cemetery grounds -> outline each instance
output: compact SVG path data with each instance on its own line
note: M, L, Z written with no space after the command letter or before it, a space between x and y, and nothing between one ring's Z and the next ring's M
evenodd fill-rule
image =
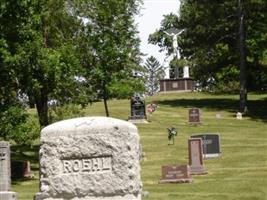
M236 119L235 116L238 106L238 95L220 95L200 93L174 93L172 94L160 94L146 99L146 104L155 103L159 106L155 112L147 117L150 123L146 124L137 124L141 141L142 149L145 154L145 157L141 164L142 172L143 191L149 191L149 197L142 199L157 200L258 200L267 200L267 94L260 94L252 93L248 95L249 102L248 107L249 110L248 115L241 120ZM180 164L183 165L188 164L188 138L194 134L203 134L207 133L220 134L222 154L220 158L204 160L204 164L208 171L208 175L193 175L193 183L189 184L157 184L161 177L161 166L166 165ZM38 169L38 146L37 144L30 148L25 148L17 146L12 146L12 159L20 160L25 159L30 160L32 170L35 174L35 178L30 180L18 180L12 182L12 190L18 193L18 200L32 200L35 193L39 191ZM130 114L130 100L113 100L108 102L110 110L111 117L126 120ZM202 113L201 117L202 125L190 125L188 122L188 108L197 107L201 109ZM97 102L85 109L85 116L104 116L104 108L102 102ZM170 126L175 126L178 132L174 145L168 145L168 135L167 128ZM220 116L216 118L216 114Z

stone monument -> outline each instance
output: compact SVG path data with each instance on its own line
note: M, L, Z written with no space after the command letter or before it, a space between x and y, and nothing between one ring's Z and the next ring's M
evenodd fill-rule
M201 124L200 117L200 109L196 108L193 108L189 109L189 123L192 124Z
M12 192L10 191L11 187L11 177L10 158L10 146L8 142L0 141L0 200L16 200L17 198L17 196L15 192Z
M142 122L144 123L148 122L145 120L147 119L146 114L146 110L145 101L138 96L135 96L131 98L131 116L129 117L129 121L134 123L138 123Z
M173 165L171 166L162 166L162 177L159 183L191 183L193 180L190 174L189 166L187 165Z
M140 175L140 148L138 132L136 126L131 123L117 119L102 117L83 117L58 122L44 128L41 132L40 163L40 192L35 195L35 200L136 200L141 200L142 186Z
M219 134L214 134L209 133L205 134L197 135L192 135L191 138L202 138L203 152L204 159L205 158L216 158L220 157L221 153L220 138Z
M188 140L189 154L189 160L190 170L190 174L207 174L207 171L204 166L203 159L202 141L202 139L200 138L191 138Z

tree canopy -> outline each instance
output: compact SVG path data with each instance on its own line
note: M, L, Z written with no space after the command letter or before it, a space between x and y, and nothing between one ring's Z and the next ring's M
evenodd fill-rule
M202 83L203 88L209 83L210 78L214 79L217 89L234 91L240 89L240 99L246 100L246 95L247 87L252 90L260 90L266 87L266 50L267 36L266 38L267 22L266 11L267 5L266 1L261 0L213 1L182 0L180 10L179 16L172 14L165 16L161 28L150 36L150 42L167 49L171 47L169 40L164 31L171 27L179 29L184 29L184 31L178 38L178 42L182 58L186 58L194 63L192 68L195 78ZM244 111L244 104L240 110Z
M142 89L142 82L132 76L133 72L139 68L140 59L139 40L135 23L134 22L134 16L139 13L140 0L130 0L126 1L122 0L117 0L101 1L95 0L87 1L82 1L79 16L86 20L87 22L83 30L85 40L81 42L82 51L86 51L85 59L83 64L92 80L94 81L96 91L98 91L99 98L103 98L107 117L109 114L107 101L110 97L130 95L134 93L133 89L138 90ZM90 56L87 52L91 52Z
M25 106L36 106L40 127L47 126L50 122L49 117L49 104L53 103L59 106L72 103L84 106L93 101L103 98L108 116L107 99L114 97L119 98L129 96L137 90L143 90L143 80L134 77L133 73L139 66L140 61L139 40L134 21L134 17L138 12L142 0L132 0L128 1L120 0L101 1L93 0L34 0L30 1L26 0L17 1L13 0L3 0L0 4L0 82L1 86L0 95L1 100L0 104L1 136L10 134L11 127L19 126L17 130L23 129L20 125L27 121L28 116L25 112ZM11 123L4 126L7 119Z

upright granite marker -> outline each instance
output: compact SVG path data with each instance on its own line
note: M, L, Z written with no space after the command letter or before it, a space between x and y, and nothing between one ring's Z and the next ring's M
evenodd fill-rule
M188 140L189 154L189 160L190 170L190 174L207 174L207 171L204 166L203 159L202 139L200 138L191 138Z
M147 120L146 112L146 108L144 99L140 99L142 98L139 96L135 96L131 98L131 115L128 120L133 123L147 123L146 118Z
M201 124L200 116L201 114L200 109L196 108L192 108L190 109L189 110L189 123L192 124Z
M220 138L219 134L214 134L206 133L208 134L196 135L192 135L191 138L202 138L203 152L204 158L216 158L220 157L221 153L220 142Z
M140 175L140 148L138 132L136 126L128 122L112 118L98 117L86 117L62 121L51 125L43 129L41 133L40 162L40 192L36 194L35 199L38 200L136 200L141 200L141 189L142 185Z
M10 146L8 142L0 141L0 200L15 200L16 198L16 193L10 191L11 183L11 177L10 158Z

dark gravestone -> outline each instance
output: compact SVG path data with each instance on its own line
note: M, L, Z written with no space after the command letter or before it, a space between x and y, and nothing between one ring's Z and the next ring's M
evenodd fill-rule
M196 108L192 108L190 109L189 110L189 123L192 124L199 124L201 123L200 118L200 109Z
M220 156L221 155L220 140L220 136L217 134L204 134L200 135L194 135L190 137L193 138L202 138L203 146L203 152L204 158L216 158Z
M187 165L174 165L170 166L162 166L162 177L159 183L191 183L193 179L192 178L190 174L189 166Z
M190 138L188 141L189 156L190 174L207 174L207 171L204 166L203 159L202 141L202 139L200 138Z
M11 184L11 180L10 157L10 146L8 142L6 142L0 141L0 200L15 200L16 198L16 193L10 191Z
M140 98L139 96L134 96L136 97L131 98L131 117L130 115L129 120L146 120L146 110L145 101Z
M11 176L12 180L27 178L32 178L33 176L32 172L31 174L30 166L30 162L28 161L11 161Z

